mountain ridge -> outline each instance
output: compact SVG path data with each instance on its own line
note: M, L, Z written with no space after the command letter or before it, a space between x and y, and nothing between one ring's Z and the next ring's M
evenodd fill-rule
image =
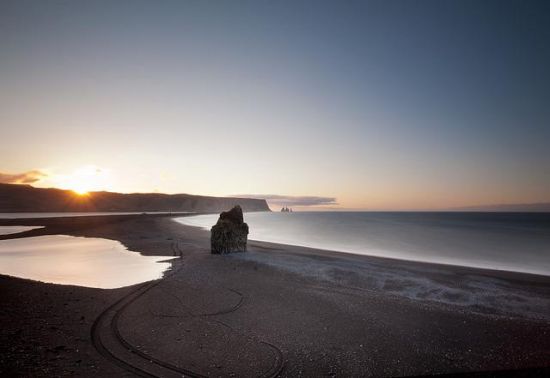
M0 212L110 212L161 211L219 212L227 210L236 205L240 205L244 211L270 211L267 201L260 199L223 197L206 196L187 194L139 193L122 193L102 191L90 192L85 195L78 195L74 191L54 188L37 188L29 185L13 184L6 184L0 183Z

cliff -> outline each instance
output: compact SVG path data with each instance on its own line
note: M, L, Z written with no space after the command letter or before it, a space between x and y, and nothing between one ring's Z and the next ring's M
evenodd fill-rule
M241 206L244 211L270 211L265 200L244 198L215 197L184 194L138 193L127 194L110 192L91 192L85 196L80 196L69 190L36 188L28 185L0 184L0 212L85 212L89 211L100 212L131 212L162 211L219 212L229 209L237 205Z

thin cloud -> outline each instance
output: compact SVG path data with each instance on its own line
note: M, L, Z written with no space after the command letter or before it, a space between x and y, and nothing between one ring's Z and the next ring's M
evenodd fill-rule
M249 198L264 199L270 204L278 206L317 206L338 205L336 198L332 197L308 196L298 196L276 195L243 194L234 196L232 197Z
M17 184L31 184L39 181L47 176L46 174L38 170L32 170L26 172L15 174L4 173L0 172L0 183Z

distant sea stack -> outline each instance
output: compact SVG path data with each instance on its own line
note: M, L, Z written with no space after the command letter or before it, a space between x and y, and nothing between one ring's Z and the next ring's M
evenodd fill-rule
M156 212L213 212L218 213L239 204L243 210L248 212L259 211L270 211L266 201L261 199L199 196L200 195L180 194L144 193L134 193L128 194L109 192L91 192L83 196L79 196L71 190L36 188L29 185L7 184L0 184L0 212Z
M242 208L238 205L229 210L221 213L217 222L211 229L211 254L223 254L235 252L246 252L247 236L249 232L248 225L244 221Z

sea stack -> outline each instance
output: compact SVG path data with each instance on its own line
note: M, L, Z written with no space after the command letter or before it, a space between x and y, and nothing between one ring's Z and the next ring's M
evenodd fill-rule
M229 210L221 213L217 222L211 229L211 254L223 254L235 252L246 252L247 238L249 230L248 225L244 222L242 208L238 205Z

